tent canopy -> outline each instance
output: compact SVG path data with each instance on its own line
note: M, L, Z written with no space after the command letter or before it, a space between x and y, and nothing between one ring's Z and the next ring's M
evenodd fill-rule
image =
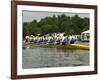
M90 30L89 30L82 32L82 34L85 33L90 33Z

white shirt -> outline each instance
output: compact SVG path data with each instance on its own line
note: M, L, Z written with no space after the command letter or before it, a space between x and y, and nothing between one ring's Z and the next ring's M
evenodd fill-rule
M64 40L65 37L67 41L67 39L66 36L63 36L62 39L62 43Z
M69 40L73 39L71 38L75 39L75 37L73 35L69 37Z

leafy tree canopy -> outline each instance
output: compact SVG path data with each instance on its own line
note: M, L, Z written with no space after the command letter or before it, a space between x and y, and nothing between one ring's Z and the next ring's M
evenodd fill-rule
M68 35L72 32L75 34L79 34L84 31L89 29L89 18L82 18L77 15L76 15L72 17L67 16L63 14L62 15L58 15L58 16L53 15L52 17L46 17L42 19L38 22L37 20L33 20L32 22L23 22L23 37L26 35L32 35L33 34L34 35L39 34L43 35L49 33L60 32L64 32Z

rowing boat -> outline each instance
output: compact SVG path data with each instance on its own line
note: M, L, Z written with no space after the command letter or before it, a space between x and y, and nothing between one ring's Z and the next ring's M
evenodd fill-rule
M55 45L51 44L51 45L46 44L43 44L39 45L40 47L49 48L56 48L69 49L76 49L89 50L89 46L85 45L75 44L63 45Z
M89 46L87 45L76 44L72 44L62 45L48 44L32 44L28 45L30 44L26 44L22 46L26 47L24 48L31 47L29 48L40 47L47 48L51 48L64 49L78 49L85 50L89 50Z

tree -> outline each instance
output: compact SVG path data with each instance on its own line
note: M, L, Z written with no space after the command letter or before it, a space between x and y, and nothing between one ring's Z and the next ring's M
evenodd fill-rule
M32 22L24 22L23 25L23 37L26 35L36 34L34 35L39 34L44 35L45 34L59 32L66 32L67 36L68 35L73 32L75 34L79 34L84 31L89 29L89 18L82 18L77 15L76 15L72 17L67 16L64 14L60 15L57 15L59 16L54 15L51 17L46 17L42 19L38 22L37 20L33 20Z
M30 23L24 22L23 25L23 38L27 35L29 35L29 31Z

